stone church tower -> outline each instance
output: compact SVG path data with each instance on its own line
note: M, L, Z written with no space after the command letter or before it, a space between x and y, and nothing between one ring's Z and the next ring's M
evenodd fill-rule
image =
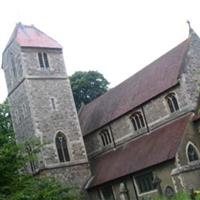
M8 96L13 124L16 135L17 142L29 141L33 138L37 138L42 144L42 150L37 156L37 162L31 162L29 168L32 172L56 177L60 180L83 187L90 175L88 160L76 111L69 81L66 74L61 45L51 38L33 26L28 26L18 23L3 53L3 58L2 67L5 73L8 91ZM33 147L29 144L26 149L30 153Z

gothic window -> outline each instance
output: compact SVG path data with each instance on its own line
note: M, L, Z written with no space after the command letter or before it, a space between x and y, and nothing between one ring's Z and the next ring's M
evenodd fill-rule
M112 143L111 135L110 134L108 130L106 129L105 129L101 131L100 134L103 145L104 146L106 146Z
M190 162L194 161L199 160L199 153L196 147L191 143L189 143L186 148L187 157L189 162Z
M48 69L49 68L49 64L47 54L44 52L39 52L38 55L39 63L41 68L44 69Z
M139 190L139 193L142 193L150 191L155 189L155 185L153 183L153 173L151 172L147 172L149 173L145 173L141 175L135 177L136 182Z
M179 110L179 107L177 99L175 95L175 93L171 93L169 94L165 97L171 113L175 112Z
M115 200L115 198L113 192L112 185L105 185L107 186L103 186L101 189L101 199L104 200Z
M141 113L142 112L136 112L131 116L131 120L135 131L137 131L137 130L142 128L146 126L145 125L144 119Z
M63 133L59 132L56 136L56 146L58 154L58 155L60 162L65 162L70 160L69 154L67 146L67 141L65 135Z

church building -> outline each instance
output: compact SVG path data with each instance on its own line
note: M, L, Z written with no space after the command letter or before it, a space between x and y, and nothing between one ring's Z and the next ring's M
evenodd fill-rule
M155 196L162 195L170 197L180 190L200 189L200 99L199 95L200 79L200 39L190 26L188 38L165 54L114 88L110 90L90 103L82 107L77 115L69 81L66 72L62 51L62 46L56 41L35 27L20 24L17 24L3 53L2 67L5 73L8 91L8 96L13 124L17 142L27 141L27 150L30 154L34 147L28 141L36 137L43 146L37 156L37 160L27 166L28 171L34 174L54 177L61 181L72 184L86 191L90 200L136 200L151 199Z

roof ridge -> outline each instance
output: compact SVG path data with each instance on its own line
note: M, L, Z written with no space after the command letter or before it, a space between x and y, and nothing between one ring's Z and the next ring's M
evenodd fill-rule
M165 53L154 61L147 65L143 68L124 81L119 84L91 102L87 104L79 115L82 130L85 135L99 128L141 105L165 91L174 86L178 83L178 79L180 75L184 57L189 47L189 42L188 38L170 50Z
M84 106L87 107L87 106L95 101L96 101L107 94L108 93L115 89L116 88L124 84L126 83L124 82L127 82L132 78L135 76L136 76L144 70L150 67L157 61L162 58L167 54L172 51L178 46L190 39L191 38L187 38L178 45L177 45L173 48L162 55L155 60L151 62L141 69L129 77L127 78L123 81L117 85L112 88L111 88L106 92L89 103Z
M170 160L175 158L177 152L179 147L179 143L184 136L185 130L189 122L190 116L185 115L184 117L180 117L179 120L175 121L171 123L159 130L154 130L154 133L148 135L144 138L140 138L139 140L131 141L127 144L125 148L121 147L112 152L111 151L107 153L92 160L91 165L93 173L94 178L91 182L88 188L91 188L107 182L115 180L121 177L129 175L156 165ZM113 163L112 167L108 167L109 162ZM127 163L125 167L123 163Z
M25 25L20 22L18 23L17 23L14 29L4 51L5 53L5 51L12 42L14 41L21 47L45 48L62 49L62 46L54 39L42 31L37 28L33 25Z
M140 140L143 140L145 136L146 137L150 137L150 136L155 133L152 133L160 130L158 129L161 129L167 126L169 126L174 123L176 123L178 121L183 119L184 118L191 116L192 119L192 114L195 114L192 112L187 112L189 113L185 113L181 115L174 119L168 121L160 125L160 126L150 130L150 132L147 132L143 134L137 136L133 138L127 142L123 144L118 146L118 148L111 150L107 152L104 152L96 157L95 159L113 151L117 151L115 150L117 149L123 148L131 142L136 142Z

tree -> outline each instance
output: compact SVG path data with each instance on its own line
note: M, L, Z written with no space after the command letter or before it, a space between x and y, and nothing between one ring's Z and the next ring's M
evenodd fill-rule
M14 135L9 111L8 102L6 101L2 104L0 104L0 200L44 200L76 200L80 199L79 193L73 187L65 185L53 179L43 177L33 176L22 171L26 164L29 160L29 156L25 152L25 144L16 144Z
M102 74L96 71L87 71L89 72L77 71L79 72L75 72L72 76L69 77L71 84L73 94L77 110L79 110L81 106L82 103L86 104L90 102L101 95L105 93L108 89L109 82L106 80Z

